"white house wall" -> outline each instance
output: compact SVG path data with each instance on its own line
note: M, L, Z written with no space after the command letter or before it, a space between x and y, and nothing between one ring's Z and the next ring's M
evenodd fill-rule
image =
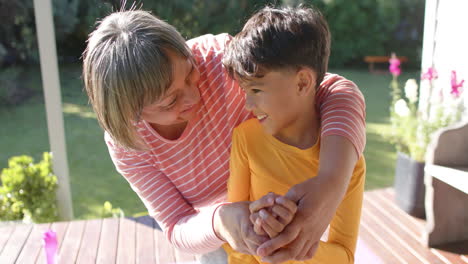
M465 102L465 106L468 106L468 0L426 0L425 21L423 47L422 70L423 72L432 65L437 69L439 77L434 86L440 87L449 92L451 88L451 73L454 69L457 73L458 80L465 79L463 96ZM425 102L428 95L428 89L427 82L422 82L421 87L421 101ZM437 89L432 95L435 97L439 96Z

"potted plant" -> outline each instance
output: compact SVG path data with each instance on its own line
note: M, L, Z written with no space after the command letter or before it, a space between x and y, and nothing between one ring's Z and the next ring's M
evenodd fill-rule
M463 82L457 80L456 71L451 71L451 83L444 83L438 82L438 75L436 69L431 66L420 78L427 90L428 98L425 102L420 101L418 82L414 79L407 80L403 91L399 88L398 77L401 72L399 67L400 63L397 57L393 53L390 62L390 71L393 77L390 87L392 91L392 103L390 109L391 127L392 125L391 140L398 151L396 164L394 185L396 202L398 206L410 215L421 218L425 218L424 199L425 194L424 179L424 162L426 149L432 134L437 130L460 120L464 110L463 101L461 97Z

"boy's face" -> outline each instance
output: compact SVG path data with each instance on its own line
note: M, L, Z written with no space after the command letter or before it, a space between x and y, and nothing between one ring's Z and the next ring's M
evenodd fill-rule
M262 77L248 78L248 80L239 80L239 83L246 93L246 108L251 111L262 125L267 133L276 136L282 136L282 134L290 132L301 112L301 106L303 99L297 89L299 80L297 75L297 71L293 70L266 71Z
M200 94L198 88L198 83L200 76L200 74L196 66L191 58L184 58L171 51L168 51L168 55L172 64L174 77L171 85L163 96L153 104L144 107L141 116L142 119L152 124L163 126L170 126L180 124L189 121L194 115L199 108L200 102Z

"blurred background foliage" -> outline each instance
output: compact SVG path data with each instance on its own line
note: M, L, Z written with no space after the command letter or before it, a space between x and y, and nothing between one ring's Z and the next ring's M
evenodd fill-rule
M157 0L145 1L141 0L136 2L136 6L148 10L178 28L184 37L190 38L205 34L227 32L235 35L249 16L254 12L267 4L276 5L296 5L302 3L315 5L323 12L329 23L333 37L331 67L342 66L360 66L364 55L386 55L393 51L410 58L410 62L419 67L424 13L424 0L361 0L357 1L337 0L255 0L177 0L167 1ZM131 1L107 0L103 1L81 0L53 0L55 29L58 52L62 61L78 61L84 49L87 36L93 29L96 21L114 10L128 9L135 3ZM33 6L33 0L0 0L0 16L2 20L0 27L0 35L7 36L0 39L0 64L5 65L14 65L28 63L36 63L38 59Z
M93 29L99 19L116 10L128 9L134 6L148 10L173 25L188 39L204 34L228 32L233 35L240 31L242 26L251 14L265 5L284 5L311 4L319 8L328 20L332 34L332 51L330 61L330 68L345 67L357 68L364 67L363 57L367 55L376 56L389 54L393 51L409 58L409 67L418 68L420 64L424 13L424 0L361 0L357 1L337 0L212 0L174 0L170 1L154 0L125 1L121 0L104 0L100 1L84 0L53 0L55 30L59 59L61 63L79 63L82 52L85 48L87 36ZM28 98L33 93L26 87L17 86L15 79L21 78L24 65L38 64L38 51L34 17L33 0L0 0L0 16L2 20L0 27L0 36L7 36L0 39L0 65L2 69L11 68L7 74L0 72L0 104L9 105L18 103Z

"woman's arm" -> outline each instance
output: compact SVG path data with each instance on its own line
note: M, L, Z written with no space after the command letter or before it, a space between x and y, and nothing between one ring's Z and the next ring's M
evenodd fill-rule
M143 154L126 151L114 145L112 140L106 133L106 142L108 146L110 154L118 172L126 179L148 209L149 213L158 222L169 241L177 248L193 253L203 253L215 250L221 246L224 242L217 237L213 228L213 215L219 204L216 204L196 211L191 204L187 203L183 196L169 179L152 164L148 162Z
M336 212L330 224L330 228L327 242L320 242L320 245L313 259L320 263L353 263L358 235L364 190L365 176L365 162L362 157L357 163L345 195Z
M250 171L245 142L242 138L242 134L235 128L233 132L230 160L230 176L228 182L228 201L232 203L224 205L216 212L214 225L217 234L231 246L236 251L252 255L255 254L257 247L268 238L256 235L253 229L253 225L250 221L249 201L250 199Z

